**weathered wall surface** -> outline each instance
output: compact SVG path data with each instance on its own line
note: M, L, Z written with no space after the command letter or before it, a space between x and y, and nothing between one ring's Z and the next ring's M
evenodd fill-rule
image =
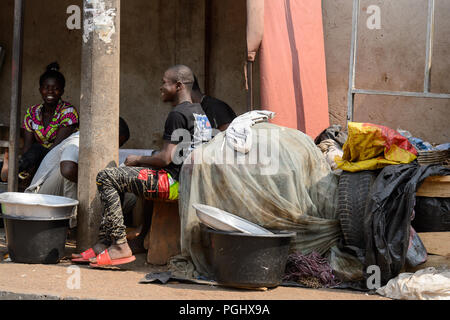
M121 42L121 115L130 126L131 136L130 141L125 144L124 148L158 148L162 146L162 135L165 120L172 106L161 102L159 89L164 71L173 64L184 64L190 66L195 73L199 73L199 77L203 79L204 65L204 2L200 0L191 1L187 0L168 1L160 0L156 1L138 0L122 1Z
M363 89L406 91L422 91L424 82L427 9L428 0L362 0L359 26L356 87ZM413 135L435 143L450 142L450 100L426 99L383 96L356 95L354 121L381 124L395 129L400 128L410 131ZM331 123L346 125L348 75L352 20L352 0L322 0L323 8L330 118ZM438 93L450 92L448 78L450 63L448 56L450 49L448 34L450 30L450 1L436 1L436 20L431 91ZM368 17L367 8L371 5L377 5L381 10L381 29L370 30L366 25Z
M211 16L210 43L211 47L210 51L209 68L210 68L209 81L210 94L227 102L234 110L238 115L247 112L246 91L246 83L244 69L247 56L246 45L246 1L238 0L210 0L211 6ZM257 60L254 64L253 84L254 86L254 105L257 110L260 106L259 81L259 60L257 55Z
M25 8L23 70L22 115L25 111L26 107L42 101L39 91L39 78L49 63L56 61L60 62L61 72L66 76L66 87L64 98L79 107L80 84L81 38L81 32L77 30L69 30L66 26L66 8L71 5L81 5L82 0L61 0L57 1L39 0L37 1L27 1ZM11 59L12 49L14 0L3 0L0 4L0 44L6 48L6 56L5 63L0 73L0 124L9 125L9 115L11 87Z
M124 148L157 148L161 146L164 123L171 106L161 103L159 89L163 72L169 66L180 63L190 66L199 78L202 88L205 88L205 13L206 9L204 0L128 0L121 3L121 115L129 124L132 138L125 144ZM38 89L39 76L45 71L46 65L53 61L58 61L67 82L64 98L79 108L80 94L80 86L82 30L69 30L66 26L66 21L69 16L66 12L67 6L74 5L82 6L82 0L35 0L27 2L25 13L23 75L22 115L27 106L42 102ZM211 8L211 35L209 69L209 93L228 102L238 114L246 111L246 96L243 66L246 56L245 28L246 24L245 2L238 0L226 1L212 0L210 4ZM9 116L11 83L11 58L14 0L3 0L0 4L0 44L7 49L6 61L0 75L0 125L9 125ZM255 79L259 79L256 68ZM259 98L259 90L254 97Z
M122 2L121 73L121 114L129 123L132 136L125 148L157 148L161 143L161 132L170 107L160 102L159 95L160 77L165 68L175 63L189 64L198 75L203 88L207 80L210 94L226 101L240 114L246 111L246 97L244 72L245 50L245 2L240 0L219 1L211 0L209 70L209 77L205 80L205 2L201 0L154 1L134 0ZM423 85L427 0L362 0L356 85L360 88L394 90L421 90ZM69 5L82 5L82 0L36 0L26 2L22 108L41 101L38 89L38 79L47 64L57 59L67 80L65 99L79 107L82 31L66 29L67 11ZM408 129L416 136L438 143L450 141L450 102L446 100L357 95L354 121L368 121L396 128ZM346 125L348 73L351 27L352 0L322 0L323 6L330 122ZM450 92L450 83L447 79L450 69L450 41L447 36L450 30L450 1L436 1L436 23L431 90L435 92ZM7 56L0 74L0 124L7 125L9 120L13 10L13 0L3 0L0 4L0 44L7 49ZM367 7L373 3L381 8L381 30L370 30L366 27ZM256 107L260 104L258 61L254 75Z

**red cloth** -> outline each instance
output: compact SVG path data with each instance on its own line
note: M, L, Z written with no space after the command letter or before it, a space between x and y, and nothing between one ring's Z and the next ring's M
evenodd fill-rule
M143 169L139 171L138 179L148 181L150 175L154 176L158 181L156 185L150 185L150 189L147 190L148 193L157 193L156 197L162 199L168 199L170 195L170 185L168 175L165 170ZM155 186L155 190L151 189Z

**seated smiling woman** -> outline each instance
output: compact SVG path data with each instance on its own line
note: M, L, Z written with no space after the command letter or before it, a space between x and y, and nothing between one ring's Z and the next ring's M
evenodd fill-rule
M59 71L59 64L55 62L47 66L46 71L41 75L39 83L39 91L44 102L32 106L27 109L22 126L24 130L24 153L22 157L19 161L19 177L25 179L30 176L32 171L37 168L44 157L49 151L73 133L78 130L79 120L79 116L75 107L70 103L62 100L65 86L65 78Z

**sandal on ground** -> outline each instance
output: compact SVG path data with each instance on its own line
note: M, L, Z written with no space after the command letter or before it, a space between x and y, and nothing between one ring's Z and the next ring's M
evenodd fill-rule
M111 259L111 257L110 257L107 249L106 249L96 257L97 263L90 263L91 268L92 267L113 266L125 264L132 262L136 259L134 255L130 257L115 259Z
M96 255L93 249L91 248L85 251L80 254L83 257L79 258L74 258L73 255L71 261L77 263L89 263L89 259L96 257Z

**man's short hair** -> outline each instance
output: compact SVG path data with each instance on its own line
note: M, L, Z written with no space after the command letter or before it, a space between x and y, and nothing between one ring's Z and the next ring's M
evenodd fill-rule
M130 136L130 133L129 128L125 120L121 117L119 117L119 138L121 135L125 139L123 143L124 143L129 140Z
M184 65L176 65L171 67L166 71L169 71L171 80L175 82L180 82L184 84L191 90L194 82L194 75L191 69L188 67Z

